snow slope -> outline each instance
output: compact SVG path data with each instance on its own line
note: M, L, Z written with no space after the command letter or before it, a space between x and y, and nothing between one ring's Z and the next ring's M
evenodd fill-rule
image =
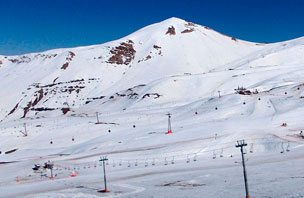
M300 131L304 129L302 115L304 111L303 96L304 37L284 42L269 44L252 43L224 35L209 28L176 18L171 18L162 22L145 27L119 40L99 45L66 49L59 49L19 56L0 56L0 138L0 168L0 185L1 197L100 197L97 191L102 185L102 168L98 160L102 155L109 158L107 167L111 192L102 196L109 197L223 197L243 197L242 170L240 166L240 151L235 148L236 140L245 139L248 144L247 150L249 182L253 197L304 197L304 191L297 186L303 176L303 156L302 152L304 140L300 135ZM31 169L36 162L42 164L51 159L55 165L56 178L49 180L50 172L33 173ZM172 114L172 134L167 134L168 113ZM96 123L96 113L98 114L100 123ZM73 171L78 177L70 177ZM26 129L28 136L22 135ZM269 189L264 187L267 182ZM282 128L282 123L288 123ZM19 182L15 181L18 176Z

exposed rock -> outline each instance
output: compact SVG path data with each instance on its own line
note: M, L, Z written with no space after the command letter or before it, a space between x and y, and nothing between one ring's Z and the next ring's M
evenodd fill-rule
M141 98L145 99L143 98L154 96L154 99L156 99L160 97L161 95L157 93L148 93L146 94Z
M36 55L35 54L34 58L45 58L42 60L49 59L53 58L57 56L57 54L49 54L51 55L41 54L40 53Z
M22 63L29 63L31 60L32 59L28 57L23 55L23 56L13 59L8 59L10 62L19 64Z
M153 45L153 48L158 49L156 50L161 49L161 47L156 45Z
M74 53L71 51L67 52L69 53L67 57L66 56L66 61L68 62L66 62L62 65L61 69L65 70L69 65L69 64L73 59L75 57L75 53Z
M190 33L194 31L194 29L186 29L181 32L182 33Z
M24 114L22 118L25 118L26 116L26 115L32 106L32 101L30 101L26 107L24 109Z
M133 47L133 41L129 40L129 41L121 43L119 46L111 49L110 52L113 56L110 57L108 61L108 63L115 64L123 64L127 65L134 59L136 51L135 50Z
M146 61L152 58L149 54L145 59Z
M34 106L38 104L39 102L40 100L41 102L41 98L42 99L44 95L43 94L43 89L42 89L38 91L39 95L37 98L36 96L36 98L32 104L32 106Z
M69 109L71 108L61 108L61 110L64 115L71 110Z
M184 26L189 26L196 27L196 24L193 23L188 21L186 25Z
M15 112L19 105L19 103L17 103L15 107L12 109L8 115L9 115Z
M170 26L172 27L169 27L167 32L165 33L171 35L175 35L176 34L174 26Z

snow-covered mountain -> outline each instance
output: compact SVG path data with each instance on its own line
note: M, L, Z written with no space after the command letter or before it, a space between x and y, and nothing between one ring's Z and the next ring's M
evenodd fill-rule
M158 164L157 168L170 159L172 164L179 162L197 159L205 160L207 167L216 167L227 168L234 164L232 157L240 152L234 148L235 140L246 139L258 159L253 163L262 165L269 156L276 159L271 162L283 160L270 152L278 153L283 149L301 149L304 142L299 132L304 129L302 115L304 111L304 37L288 41L270 44L254 43L224 35L209 28L176 18L170 19L145 27L121 39L100 45L54 50L17 56L0 56L0 146L0 162L17 162L6 166L10 171L0 174L0 189L6 189L6 194L0 197L12 197L21 196L24 191L8 192L7 183L17 176L26 178L35 184L36 179L27 177L30 165L52 158L57 166L78 168L86 164L96 164L97 158L102 155L108 155L111 161L110 175L119 180L133 177L136 169L126 170L122 166L117 174L115 168L119 161L125 164L138 163L144 164L151 163ZM173 134L165 135L167 128L167 115L170 111L172 115L172 126ZM88 178L98 180L93 171L80 170L88 174L76 182L86 182ZM221 167L205 159L211 156L223 159ZM289 159L302 158L299 150ZM189 169L200 170L200 165L190 165ZM25 122L29 136L23 137ZM96 112L98 112L101 123L96 124ZM68 174L65 172L57 177L63 179ZM181 167L174 167L172 171L182 171ZM229 191L231 197L236 197L233 191ZM25 170L19 170L16 166L22 166ZM33 190L27 194L39 193ZM226 197L226 193L216 197ZM140 170L143 175L147 174L144 170ZM53 189L62 188L54 185ZM49 191L48 188L39 192ZM147 197L145 193L140 197Z
M129 96L131 104L139 101L147 94L161 95L158 100L152 100L158 103L180 99L185 95L180 98L174 97L169 93L174 90L166 89L172 85L170 78L174 76L181 78L194 74L201 75L205 73L209 73L215 69L248 56L255 52L265 50L265 45L242 41L219 33L207 27L198 25L175 18L171 18L162 22L148 26L122 39L100 45L67 49L61 49L18 56L0 56L0 63L1 87L6 88L1 90L1 120L8 117L16 118L32 116L44 109L50 110L63 108L67 106L75 108L82 106L94 100L110 101L109 97L120 97L115 94L123 93L128 94L127 90L140 85L146 85L141 88L138 96ZM191 92L201 88L199 84ZM168 90L168 94L163 92Z

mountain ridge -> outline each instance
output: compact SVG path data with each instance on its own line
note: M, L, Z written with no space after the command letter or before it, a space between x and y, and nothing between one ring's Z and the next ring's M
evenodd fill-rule
M31 108L37 114L41 113L34 110L61 109L67 106L79 107L93 101L88 98L107 98L136 86L150 84L159 80L181 75L205 74L210 72L230 70L245 66L249 67L256 67L261 61L268 60L269 64L273 64L273 58L268 59L269 54L276 54L275 50L282 51L290 49L289 55L295 51L300 52L294 46L301 48L303 38L272 44L263 44L244 41L224 35L209 28L173 17L164 21L145 27L129 35L117 40L98 45L63 49L55 49L40 53L34 53L17 56L0 56L0 77L4 80L0 83L0 87L8 87L21 79L24 83L18 84L14 89L19 93L7 94L5 88L0 94L7 97L1 100L3 104L8 103L9 109L1 107L5 112L1 120L19 111L19 117L24 117L32 113ZM142 93L149 94L163 95L155 91L151 93ZM250 63L254 66L249 66L247 58L251 56ZM277 60L283 57L285 53L279 54ZM301 63L303 59L297 59L297 63ZM61 94L54 99L59 90Z

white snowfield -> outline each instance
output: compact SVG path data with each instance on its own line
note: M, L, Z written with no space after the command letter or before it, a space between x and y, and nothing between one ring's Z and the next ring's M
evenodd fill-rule
M61 198L130 197L208 197L212 198L245 197L245 192L240 149L235 147L237 140L246 140L245 154L249 191L251 198L295 198L304 197L303 183L304 179L304 134L300 134L304 127L304 37L288 41L270 44L252 43L224 35L209 28L176 18L171 18L162 22L148 26L119 40L99 45L66 49L59 49L17 56L0 56L0 198ZM108 193L98 193L104 188L102 163L98 160L105 155L108 159L106 166ZM52 180L50 169L33 172L34 163L42 165L50 160L54 165ZM171 113L172 134L168 134L168 113Z

